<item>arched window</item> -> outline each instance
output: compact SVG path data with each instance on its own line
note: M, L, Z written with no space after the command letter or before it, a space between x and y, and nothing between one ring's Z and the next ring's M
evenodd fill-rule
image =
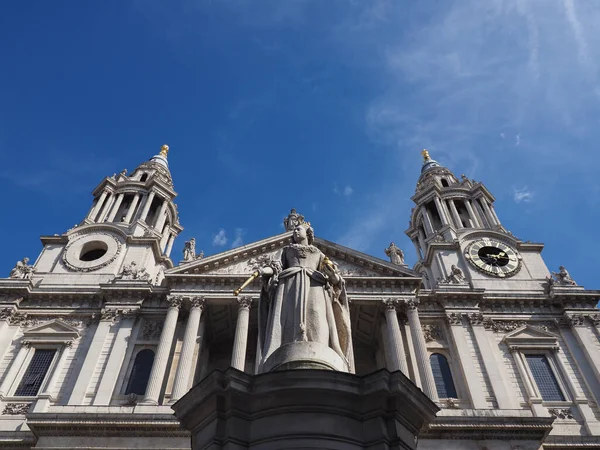
M448 181L444 178L442 178L441 181L442 186L445 187L449 187L449 185Z
M144 395L146 390L155 355L153 350L145 349L139 352L136 356L126 389L124 394L129 394L131 393L139 395Z
M445 356L438 353L433 353L430 357L430 362L439 398L457 398L457 395L449 365Z

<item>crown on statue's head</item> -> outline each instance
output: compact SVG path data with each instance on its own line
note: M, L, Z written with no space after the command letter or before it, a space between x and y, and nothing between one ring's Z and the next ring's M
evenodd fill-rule
M311 228L311 226L310 222L307 222L303 220L298 223L298 226L301 226L305 228Z

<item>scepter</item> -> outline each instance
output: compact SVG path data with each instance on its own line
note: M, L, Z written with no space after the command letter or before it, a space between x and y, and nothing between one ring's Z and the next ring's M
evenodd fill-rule
M243 289L251 283L260 275L259 271L255 271L239 288L233 291L234 296L238 296Z

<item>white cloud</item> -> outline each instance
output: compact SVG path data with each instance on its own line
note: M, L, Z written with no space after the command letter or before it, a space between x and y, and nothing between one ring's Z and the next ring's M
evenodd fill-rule
M346 185L343 189L340 189L337 184L336 182L334 185L333 192L336 196L337 195L349 196L353 194L354 190L350 185Z
M527 203L532 201L535 195L535 193L529 190L527 186L524 187L520 189L515 188L513 192L513 197L516 203L525 202Z
M231 245L231 248L239 247L243 245L243 238L245 234L245 230L241 228L236 228L235 231L235 236L233 241Z
M213 246L221 247L227 244L228 240L227 235L226 237L226 232L224 229L220 229L218 233L213 237Z

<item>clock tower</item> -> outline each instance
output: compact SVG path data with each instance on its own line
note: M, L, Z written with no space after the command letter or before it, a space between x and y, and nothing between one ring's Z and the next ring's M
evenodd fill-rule
M542 293L547 287L547 278L550 273L541 256L543 244L524 242L516 237L502 225L494 209L494 197L482 183L469 179L464 175L459 179L448 169L431 158L427 150L423 150L423 163L415 194L412 198L416 205L412 210L409 228L406 232L413 242L417 251L418 261L414 269L422 274L426 289L448 288L452 289L467 288L484 289L488 291L498 291L529 292L538 290Z

